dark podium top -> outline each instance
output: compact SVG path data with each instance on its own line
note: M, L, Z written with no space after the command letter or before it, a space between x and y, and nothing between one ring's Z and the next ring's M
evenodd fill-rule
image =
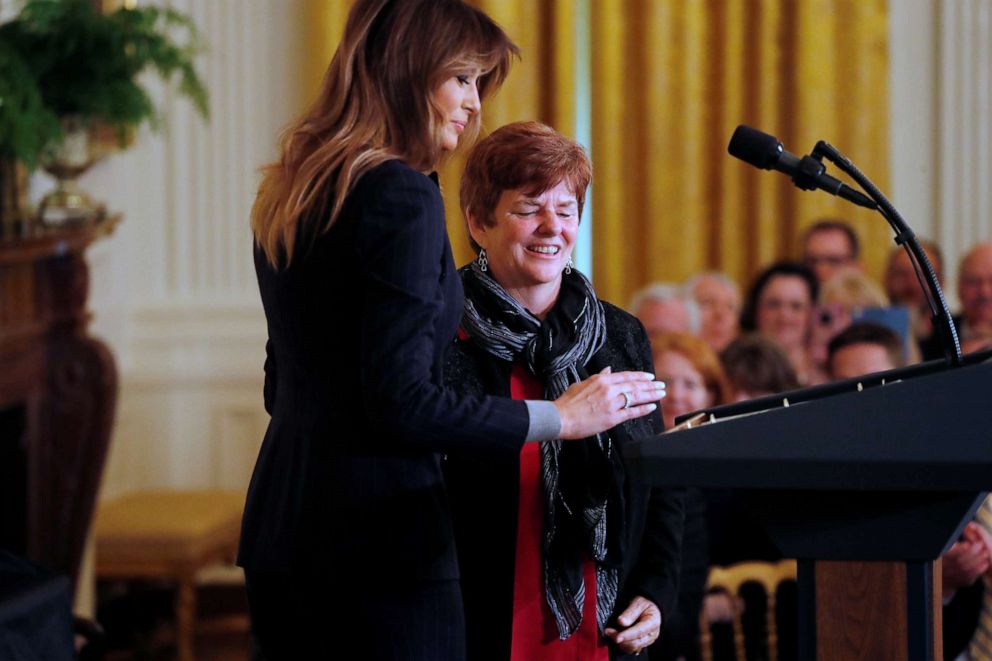
M969 364L953 369L934 363L766 398L754 406L777 406L740 414L747 406L720 407L707 411L714 421L633 443L627 453L629 468L653 485L739 489L784 555L804 559L849 560L923 560L936 558L951 544L992 486L992 362L976 363L980 354Z

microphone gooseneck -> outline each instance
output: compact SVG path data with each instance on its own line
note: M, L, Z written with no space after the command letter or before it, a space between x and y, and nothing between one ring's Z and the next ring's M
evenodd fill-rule
M959 340L942 290L927 256L913 231L881 191L846 157L834 147L823 141L818 142L811 154L800 158L786 151L778 138L741 124L735 131L728 146L728 152L733 156L761 169L774 169L789 175L797 186L805 190L821 189L864 207L879 211L894 230L896 244L907 250L933 315L934 326L940 336L947 363L954 366L961 365ZM824 158L835 164L867 192L867 196L825 173Z

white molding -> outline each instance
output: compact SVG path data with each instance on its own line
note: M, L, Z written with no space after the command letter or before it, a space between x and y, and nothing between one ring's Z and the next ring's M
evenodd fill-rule
M231 384L238 383L261 384L265 342L267 335L265 321L260 302L235 304L183 303L170 302L133 309L130 318L129 360L126 372L128 386L146 389L184 387L194 384Z

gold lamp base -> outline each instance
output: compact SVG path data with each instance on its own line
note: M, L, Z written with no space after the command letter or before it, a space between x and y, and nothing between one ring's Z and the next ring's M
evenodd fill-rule
M63 138L57 145L53 145L42 158L42 167L57 179L56 189L44 196L38 208L38 218L43 225L57 227L72 223L91 221L101 215L103 208L78 187L76 178L88 169L97 159L94 154L91 125L87 122L75 117L64 117L62 121Z
M60 178L54 190L43 197L38 208L38 216L42 223L48 226L62 226L70 223L91 221L101 214L102 206L96 203L84 192L80 189L74 178Z

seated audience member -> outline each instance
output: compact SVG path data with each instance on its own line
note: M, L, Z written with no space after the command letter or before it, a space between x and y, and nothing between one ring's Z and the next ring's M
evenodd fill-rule
M578 441L529 442L513 454L450 452L442 464L458 559L469 659L629 659L653 643L675 609L682 516L681 490L652 489L627 472L622 458L629 441L662 432L662 418L655 412ZM572 264L571 256L592 167L581 145L539 122L517 122L498 129L476 145L467 160L461 186L461 206L478 259L459 270L466 294L460 334L445 358L446 384L467 395L496 395L530 399L555 399L576 380L607 369L653 371L653 358L646 333L633 316L599 299L587 278ZM647 403L644 391L622 389L615 394L616 411Z
M915 344L910 338L909 317L904 308L889 308L889 301L881 287L859 271L841 271L821 286L818 304L814 312L810 344L810 355L816 368L826 374L827 346L830 340L856 321L872 321L887 326L896 332L904 346L903 356L907 357L907 362L917 362L920 356ZM860 316L869 313L876 313L873 318L861 320Z
M634 294L628 310L641 321L649 335L665 332L678 332L694 334L700 333L700 311L695 301L685 295L679 286L667 283L653 283Z
M966 340L972 337L986 337L992 334L992 242L985 242L977 245L963 257L959 271L958 294L962 307L958 328L962 338Z
M894 331L882 325L869 322L860 322L850 326L832 339L828 346L828 366L831 379L840 380L893 369L904 364L902 341Z
M707 343L698 337L684 333L663 333L651 337L656 378L666 382L667 395L662 407L666 429L674 427L676 417L700 409L726 402L729 389L716 355ZM699 617L708 569L708 549L705 499L700 489L692 488L687 490L685 497L685 522L683 531L681 572L676 611L666 625L659 643L651 649L651 659L668 661L684 658L690 661L698 658L699 642Z
M884 275L884 287L891 304L905 306L910 312L912 329L917 342L923 342L929 339L932 333L931 312L925 294L906 249L901 247L894 247L889 254ZM921 238L920 242L934 270L938 283L943 283L943 260L941 251L936 243Z
M721 351L739 334L739 320L741 304L741 297L739 288L735 282L727 276L718 272L705 272L689 278L684 287L686 293L693 298L698 306L701 314L700 336L717 352Z
M857 308L880 307L887 307L890 302L882 288L863 273L858 271L841 271L821 284L818 300L821 306L827 307L836 306L849 313Z
M854 230L847 222L837 219L824 219L815 223L807 229L804 236L802 261L813 273L819 283L823 284L835 274L845 269L861 270L860 251L860 243Z
M756 331L776 342L787 355L801 385L807 385L817 382L819 377L809 355L808 346L810 338L812 310L818 295L819 286L811 271L801 264L789 262L779 262L768 268L759 275L749 291L741 317L741 328L745 331Z
M973 247L961 260L958 277L958 294L961 304L961 313L953 318L959 337L962 343L974 338L992 337L992 242L982 242ZM922 343L921 348L925 360L943 357L939 334L934 332L928 341ZM973 345L969 344L969 348L973 350Z
M984 526L976 521L971 521L966 526L961 536L941 558L942 592L944 605L942 610L943 634L943 658L949 661L973 661L990 657L982 656L967 652L972 645L988 645L988 637L978 630L977 626L987 587L982 577L992 569L992 539Z
M992 539L981 524L973 521L967 524L960 539L942 556L943 634L943 658L950 660L965 660L989 658L985 656L964 655L975 635L979 612L983 606L983 594L986 589L981 577L992 568ZM830 342L830 367L835 379L851 378L900 366L901 344L893 331L877 324L862 323L853 325Z
M706 491L711 564L726 565L747 561L775 561L781 559L780 552L736 493L731 490L710 489ZM733 393L733 401L740 401L785 392L799 387L799 383L786 355L776 343L757 333L746 333L730 343L720 357ZM780 661L796 660L798 652L798 623L796 617L796 587L793 581L783 586L777 597L777 612ZM748 600L749 593L745 593L746 610L743 617L747 631L763 630L765 623L765 601L762 594ZM709 595L705 601L708 614L721 606L715 595ZM763 658L764 651L748 649L748 658ZM754 639L745 637L749 643Z
M706 490L690 489L686 501L686 518L683 541L682 582L677 613L679 620L674 631L682 633L681 645L662 635L660 658L678 658L677 653L683 653L689 659L695 658L698 630L694 623L690 633L681 624L698 620L700 606L705 608L710 622L719 622L730 607L729 597L724 594L703 595L708 566L727 565L747 560L778 560L782 556L763 530L733 492L726 490ZM730 401L731 387L714 353L702 339L680 334L665 334L651 337L657 378L666 381L668 394L663 404L667 429L672 427L676 416ZM796 639L796 620L785 611L795 604L794 591L790 586L783 595L780 623L782 661L795 659ZM748 599L744 619L748 631L763 632L765 615L755 600ZM717 626L713 632L713 644L717 659L727 658L727 652L732 649L732 635L728 627ZM776 352L786 374L783 380L788 387L796 385L787 360L774 344L762 338L758 340ZM751 644L760 644L762 636L748 636L749 655L760 654L761 649L750 649ZM745 338L739 338L728 349Z
M742 401L791 390L799 387L797 377L786 355L775 342L757 333L747 333L733 340L719 356L731 388L731 401Z

